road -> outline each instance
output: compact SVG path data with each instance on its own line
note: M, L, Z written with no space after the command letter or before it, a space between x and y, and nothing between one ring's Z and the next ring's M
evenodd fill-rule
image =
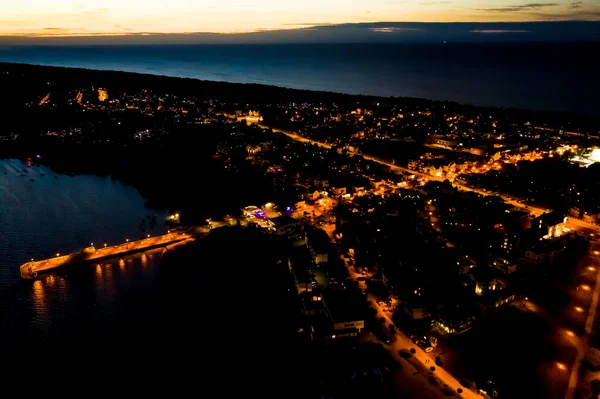
M600 255L596 255L600 249L600 246L595 240L590 247L590 253L589 255L592 261L588 267L593 270L596 274L594 289L592 295L592 299L590 303L585 324L584 334L581 338L582 347L577 347L577 355L572 367L566 395L565 396L566 399L573 399L579 384L580 370L581 362L589 349L589 336L595 333L594 328L595 326L596 314L600 298L600 272L597 271L600 269L600 261L597 259Z
M111 246L104 244L97 244L91 243L91 246L85 248L78 252L65 255L56 254L58 255L52 258L39 261L31 261L26 263L20 267L22 278L31 278L31 273L45 271L63 266L74 260L87 261L91 261L108 257L117 256L120 254L134 252L140 252L147 248L159 246L166 246L173 243L194 239L188 232L171 232L167 234L153 237L150 236L144 239L133 241Z
M482 195L498 195L507 203L537 216L552 210L541 207L525 204L517 200L510 196L504 194L485 191L453 182L453 185L460 190L472 191ZM372 156L367 155L363 155L364 159L390 167L394 171L398 171L407 173L429 180L444 181L445 178L433 176L415 171L393 164ZM309 139L292 132L280 129L275 129L262 124L257 125L264 129L270 129L275 133L283 134L298 142L308 143L316 145L322 148L329 149L333 146L329 144ZM575 219L569 218L566 227L574 230L581 229L588 233L595 233L600 232L600 227L596 225Z
M431 366L435 366L434 374L438 380L449 387L454 393L462 398L481 399L482 396L461 385L459 381L444 369L435 365L434 359L413 343L412 340L396 328L395 339L386 347L397 355L399 351L406 350L415 349L416 353L412 356L419 361L424 368L428 370ZM367 293L367 299L377 311L376 319L385 318L384 324L387 326L394 323L390 317L378 303L378 299ZM352 266L347 264L347 268L351 278L359 284L359 288L368 293L365 281L359 281L358 278L362 276L357 274ZM464 392L458 393L459 387Z
M505 194L485 191L453 182L454 186L461 190L472 191L482 195L498 195L507 203L528 213L537 216L552 210L537 206L529 205L519 201L515 198ZM600 272L598 274L586 323L586 331L582 341L587 345L587 339L595 322L596 310L600 296ZM444 181L443 178L425 174L402 167L368 155L363 155L364 159L390 167L394 171L404 172L428 180ZM443 369L436 368L436 374L439 378L456 392L456 388L464 388L462 397L468 397L479 398L479 395L461 386L457 380ZM574 231L578 231L587 235L600 233L600 227L577 219L569 218L565 226ZM333 147L329 144L309 139L292 132L280 129L275 129L262 124L257 125L264 129L270 129L275 133L284 134L297 142L309 143L327 149ZM402 333L396 343L403 348L415 348L416 352L415 357L422 363L424 367L428 367L425 362L431 359L423 350L416 346ZM579 363L584 354L584 350L578 350L578 356L572 370L567 397L572 399L574 390L577 386ZM389 317L379 306L374 298L370 298L378 312L378 317L384 317L387 323L393 324ZM352 267L348 267L352 278L356 280L357 276L352 269ZM360 282L361 288L366 289L364 282Z

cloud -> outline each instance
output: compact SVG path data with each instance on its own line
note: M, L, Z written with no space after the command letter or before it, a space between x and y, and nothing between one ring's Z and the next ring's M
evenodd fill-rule
M370 31L378 33L391 33L405 31L420 31L423 29L417 28L413 28L393 27L372 27L374 28L370 28Z
M579 9L583 7L583 1L574 1L576 2L572 2L570 6L571 9Z
M493 34L515 33L529 33L532 31L526 30L520 30L500 29L481 29L477 30L472 30L468 32L472 33L476 33Z
M331 26L335 25L335 24L328 22L317 22L313 23L309 22L302 22L298 23L285 23L281 25L286 26L305 26L309 27L320 26Z
M519 5L494 8L481 8L476 10L480 11L501 12L513 12L533 10L537 10L542 8L546 8L555 7L559 5L558 3L529 3L525 4Z

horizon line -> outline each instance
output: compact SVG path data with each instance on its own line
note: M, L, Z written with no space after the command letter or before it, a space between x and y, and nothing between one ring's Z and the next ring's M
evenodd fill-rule
M600 20L572 19L564 18L566 19L516 21L471 21L467 22L463 21L451 22L446 21L426 22L404 21L361 22L351 23L328 23L305 25L306 24L291 25L297 27L265 29L261 28L253 30L232 32L198 31L182 32L152 32L148 31L130 32L82 33L51 33L55 28L45 28L49 33L38 33L32 32L28 33L0 34L0 39L39 39L100 38L122 37L175 36L210 35L224 37L259 34L263 33L294 32L310 31L323 28L378 25L381 26L388 24L429 25L496 25L509 24L513 25L530 24L550 24L573 23L600 24ZM529 33L524 31L513 31L512 33ZM57 31L62 29L58 28Z

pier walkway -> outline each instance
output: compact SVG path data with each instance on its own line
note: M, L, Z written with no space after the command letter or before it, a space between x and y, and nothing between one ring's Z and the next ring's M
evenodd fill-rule
M174 232L164 235L127 242L112 246L103 246L99 248L94 246L87 247L77 252L61 256L58 253L56 257L39 261L33 261L23 264L20 268L21 277L25 279L31 279L37 277L38 273L73 264L92 262L123 256L156 248L162 247L194 240L193 236L186 232Z

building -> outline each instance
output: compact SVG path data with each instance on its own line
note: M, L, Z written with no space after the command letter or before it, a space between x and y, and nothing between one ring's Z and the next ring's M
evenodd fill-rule
M548 242L531 248L525 252L524 257L525 262L533 265L546 263L550 264L554 263L557 258L564 252L565 248L565 244L559 241L553 242Z
M271 219L272 224L272 228L276 235L294 239L301 238L303 235L304 230L301 222L287 215L283 215L278 217Z
M569 216L582 220L586 222L594 224L598 223L600 217L599 212L596 206L591 206L579 207L575 206L570 209Z
M346 290L341 290L329 289L323 292L323 302L329 318L332 324L332 338L344 336L356 336L364 327L364 317L360 311L364 306L364 300L351 292Z
M493 311L497 310L504 305L513 302L516 298L515 293L507 289L497 290L489 292L482 296L478 298L477 303L481 312L485 314Z
M474 289L475 294L480 296L490 291L494 291L503 289L504 285L498 278L496 270L488 267L483 267L481 268L476 268L470 271L467 275L467 285Z
M569 231L565 226L567 221L567 217L562 213L555 211L549 213L545 213L541 215L537 218L533 220L532 225L532 229L536 230L543 238L554 238L559 237Z
M320 229L315 230L311 231L307 234L307 239L306 244L315 264L319 265L328 262L328 257L331 250L331 241L329 237L326 232Z
M431 143L439 146L451 149L454 149L458 144L458 140L453 136L446 136L436 135L434 136L429 136L428 139Z
M310 316L326 314L326 310L323 303L321 294L315 290L311 292L306 292L301 295L302 305L302 309L305 316Z
M309 292L313 290L312 280L308 272L308 268L311 264L310 254L309 254L304 247L296 247L288 259L288 268L293 278L298 294Z
M430 311L429 313L430 304L426 297L421 295L420 290L417 290L415 295L411 295L411 297L401 302L404 311L411 319L416 320L421 320L430 317Z
M460 307L451 306L453 307L441 309L439 314L432 323L432 329L436 330L441 336L449 336L461 334L471 329L474 320L473 316Z
M510 262L507 260L503 258L499 258L495 260L494 260L492 264L493 268L503 273L504 274L509 274L513 273L518 270L519 266L519 264L518 263Z

